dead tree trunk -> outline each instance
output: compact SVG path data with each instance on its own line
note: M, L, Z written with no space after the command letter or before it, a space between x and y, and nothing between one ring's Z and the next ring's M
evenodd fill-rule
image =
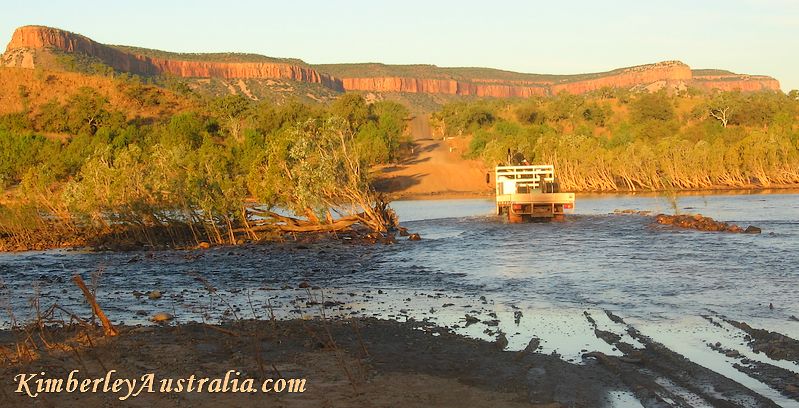
M97 302L94 296L88 288L80 275L75 275L72 279L75 284L80 288L91 307L95 315L97 315L103 326L105 335L109 337L118 336L118 331L113 326L104 313Z

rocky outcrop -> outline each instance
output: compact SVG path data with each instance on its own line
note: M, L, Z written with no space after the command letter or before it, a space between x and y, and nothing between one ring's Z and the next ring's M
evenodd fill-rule
M692 74L689 66L679 61L666 61L658 63L638 66L612 71L598 77L563 83L554 84L550 87L553 95L563 91L574 94L579 94L607 87L628 89L640 85L645 85L663 81L670 85L692 80Z
M471 78L467 75L451 75L451 70L428 66L430 70L394 75L390 65L376 75L370 74L368 66L361 67L362 75L357 70L339 79L300 61L225 61L204 60L196 55L186 58L180 54L145 52L143 56L138 50L103 45L81 35L53 28L38 26L23 26L15 31L5 53L0 61L0 65L32 68L36 64L34 51L53 49L63 52L86 54L102 61L116 70L144 75L168 74L189 78L249 78L280 79L319 84L335 91L358 91L439 94L501 98L551 95L563 92L579 94L607 87L647 90L672 86L679 90L689 84L708 89L755 91L766 89L779 90L779 82L771 77L741 75L719 71L704 70L697 73L716 73L712 75L696 74L685 64L678 61L669 61L594 74L559 76L540 76L485 69L479 78ZM498 78L491 78L491 72L495 72Z
M697 214L694 215L682 214L673 215L659 214L655 218L655 223L663 225L669 225L687 229L693 229L701 231L714 232L726 232L739 233L760 234L761 228L750 226L744 229L737 225L719 221Z
M36 67L35 60L35 53L33 49L10 49L0 56L0 67L11 67L32 69Z
M154 68L145 61L138 59L133 56L96 42L84 36L53 28L38 26L25 26L16 29L6 49L6 54L28 49L54 49L65 52L86 54L97 58L118 70L148 75L157 74Z
M239 62L234 63L218 62L184 61L135 56L138 59L146 60L149 66L153 67L156 73L168 73L176 76L194 78L207 78L211 77L228 78L263 78L282 79L321 84L332 89L344 91L340 81L327 75L318 72L312 68L294 65L275 63L261 63Z
M525 86L502 84L485 84L459 80L447 79L432 79L397 77L361 77L357 78L345 78L341 79L344 90L384 92L431 93L470 96L509 97L527 97L544 95L548 93L548 88L544 86Z
M514 97L524 98L533 96L554 95L563 92L574 94L581 94L607 87L644 90L665 88L684 89L687 84L694 85L707 89L752 91L767 90L779 90L779 81L769 77L732 74L719 76L694 76L690 67L680 61L667 61L658 63L626 68L602 73L573 76L566 76L562 79L544 81L510 80L478 78L465 80L461 79L433 79L402 77L349 77L341 79L345 90L383 92L430 93L456 95L497 97L501 98Z
M109 66L121 71L144 75L169 74L182 77L263 78L284 79L321 84L332 89L343 90L339 81L308 66L294 65L282 63L262 62L227 62L193 61L166 59L128 53L109 46L98 43L84 36L53 28L38 26L26 26L16 29L6 50L7 55L18 53L18 50L33 49L54 49L65 52L86 54L99 59Z
M746 92L766 90L780 91L780 82L773 78L767 76L736 74L731 73L729 74L707 75L693 75L693 84L699 87L707 89L716 89L724 91L740 90Z
M628 68L601 74L585 75L585 79L568 78L560 81L535 81L488 79L483 78L471 80L437 79L427 79L400 77L370 77L342 78L344 90L381 92L436 93L471 96L506 97L526 97L556 94L560 92L579 94L606 87L617 87L630 88L638 85L664 81L668 83L677 83L691 80L691 68L681 62L671 61Z

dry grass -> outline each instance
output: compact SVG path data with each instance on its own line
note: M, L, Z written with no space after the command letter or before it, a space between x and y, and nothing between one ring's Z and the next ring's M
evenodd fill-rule
M63 103L79 92L81 87L90 87L108 99L111 107L124 113L131 118L158 118L167 116L190 108L192 103L166 89L154 87L166 103L156 106L142 106L125 95L120 87L121 81L110 77L97 76L68 72L50 71L19 68L0 67L0 115L21 112L28 106L35 115L37 107L53 100ZM26 96L24 98L21 91L24 86Z

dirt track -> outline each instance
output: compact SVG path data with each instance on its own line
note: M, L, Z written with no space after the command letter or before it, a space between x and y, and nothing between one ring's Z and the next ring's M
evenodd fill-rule
M489 195L493 190L485 181L486 170L480 161L462 159L466 146L464 139L446 139L434 135L427 122L427 118L416 117L410 127L415 145L412 156L398 164L379 167L375 187L380 191L388 193L395 197L446 197L452 195L462 196L467 195Z

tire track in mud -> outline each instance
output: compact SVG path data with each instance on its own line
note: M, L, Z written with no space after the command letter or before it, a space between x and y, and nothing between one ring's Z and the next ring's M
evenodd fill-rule
M799 402L799 372L791 370L766 362L747 357L735 349L726 347L720 341L707 345L711 349L732 359L736 360L732 367L754 379L761 382L778 391L784 396ZM715 326L725 328L722 324L714 320L713 317L720 319L744 334L743 339L751 350L756 354L764 353L767 358L776 362L780 360L795 364L799 363L799 341L779 333L751 327L747 323L732 320L715 313L714 316L705 315L701 316ZM792 366L799 369L799 364Z
M781 367L747 358L743 356L736 350L724 347L719 341L713 344L708 344L708 347L730 358L734 358L738 361L732 365L732 367L748 376L765 384L778 391L783 395L799 402L799 375Z
M616 375L629 387L643 405L648 408L673 407L779 407L775 402L724 376L710 369L691 361L641 333L618 316L606 310L607 316L611 321L624 327L627 335L643 345L643 348L637 348L622 340L618 334L600 329L596 321L588 312L584 313L586 318L594 328L596 336L616 348L624 354L620 357L594 352L584 354L584 358L594 358Z
M753 328L746 323L732 320L719 316L725 321L734 327L746 333L745 339L748 343L749 347L756 353L762 352L772 359L777 360L786 360L799 364L799 341L779 333L761 329Z

